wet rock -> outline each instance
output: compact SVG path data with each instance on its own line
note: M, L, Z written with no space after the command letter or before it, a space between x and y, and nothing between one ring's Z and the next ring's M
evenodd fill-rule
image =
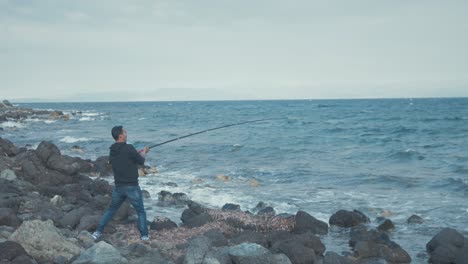
M212 247L205 255L202 264L232 264L231 258L230 257L228 253L230 248L226 247Z
M50 220L44 221L34 220L32 221L26 221L11 235L10 240L14 241L22 245L28 254L34 258L46 262L51 262L58 256L62 256L69 260L74 256L80 253L80 248L64 238Z
M156 217L150 224L150 229L159 231L162 230L168 230L170 229L177 228L177 224L169 219L170 218L162 217Z
M266 215L273 216L277 213L276 212L273 207L267 206L267 207L259 211L258 211L257 215Z
M3 100L2 103L3 106L8 107L13 107L13 105L7 100Z
M376 257L383 258L387 261L393 263L407 263L411 262L411 258L407 252L403 249L396 243L390 240L388 236L385 232L374 230L368 231L365 227L361 226L351 230L350 236L351 236L350 242L349 242L354 251L356 256L363 259Z
M421 217L417 215L413 215L411 216L407 219L407 223L412 224L422 224L424 221L422 217L421 219Z
M207 212L207 208L204 207L198 203L189 200L188 204L189 208L183 211L181 218L181 219L185 226L189 227L189 228L202 226L203 225L214 220L212 218Z
M1 138L0 136L0 155L3 156L7 156L11 157L17 155L18 151L19 151L17 147L10 141L7 139Z
M162 191L158 193L158 201L157 205L162 207L167 206L174 206L172 205L178 206L182 206L187 204L190 200L188 196L186 194L182 193L176 193L172 194L171 192L166 191Z
M142 190L143 197L146 199L152 198L151 197L150 193L146 190Z
M256 213L266 208L267 206L268 208L268 204L267 204L263 202L259 202L252 210L253 213Z
M75 209L65 214L60 221L60 225L64 227L72 228L73 229L79 224L82 217L86 215L90 214L93 212L87 207L82 207Z
M310 231L314 234L327 234L328 232L328 226L325 222L318 220L304 211L298 211L295 217L296 224L293 230L293 232L298 233L305 233L309 231Z
M461 234L454 229L450 228L444 228L437 234L426 244L426 248L430 255L429 262L434 263L459 263L455 262L456 258L461 254L463 249L467 249L468 245L464 245L466 241L468 243L468 239L464 238Z
M6 170L2 170L0 174L0 178L2 178L9 181L13 181L17 179L16 175L13 170L8 169L4 169Z
M298 248L303 248L304 246L308 250L313 250L315 256L320 256L324 253L326 248L319 238L310 232L302 234L296 234L290 233L286 231L273 231L266 236L267 238L269 247L271 247L273 252L281 252L286 254L290 258L293 263L295 263L292 256L293 252L295 255L299 251L289 251L290 245L300 245Z
M7 242L0 243L0 260L7 260L12 261L16 258L23 255L28 256L28 255L24 248L19 244L15 242L11 241L5 241Z
M277 242L271 247L272 252L285 254L290 260L293 263L297 264L316 263L316 256L314 250L310 248L305 247L303 244L296 240L286 240Z
M12 227L17 228L21 223L20 219L19 219L14 211L10 208L0 208L0 226L8 226Z
M119 251L111 245L103 241L100 241L90 248L80 254L78 258L71 263L73 264L106 263L111 264L111 263L115 264L128 263L128 261L126 258L122 257Z
M361 212L357 210L350 211L344 210L340 210L334 214L330 217L329 224L331 225L335 225L341 227L348 228L356 226L361 224L370 222L370 219Z
M211 241L206 237L201 235L194 238L189 241L187 251L185 258L183 262L185 264L195 264L202 263L203 260L205 255L208 251L211 246Z
M387 232L392 230L396 228L395 227L393 223L390 219L386 219L378 226L378 230Z
M222 211L240 211L240 205L230 203L226 203L222 208Z

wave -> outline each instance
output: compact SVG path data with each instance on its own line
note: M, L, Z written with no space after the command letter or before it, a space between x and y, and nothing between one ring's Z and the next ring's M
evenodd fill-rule
M4 128L8 128L12 129L17 128L23 128L25 125L21 123L12 121L5 121L7 122L0 123L0 127Z
M421 160L425 159L425 156L423 155L419 152L415 150L411 149L407 149L403 151L398 151L389 155L390 158L401 161Z
M409 134L417 132L417 130L415 129L402 126L400 126L396 128L390 133L395 134Z
M60 142L69 143L74 143L78 142L89 141L93 139L83 137L81 138L77 138L69 136L65 136L65 137L59 140Z

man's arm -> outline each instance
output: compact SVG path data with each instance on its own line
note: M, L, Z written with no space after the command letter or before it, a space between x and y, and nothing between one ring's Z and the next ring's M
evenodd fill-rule
M145 161L146 154L149 150L148 146L147 148L146 146L144 149L137 152L135 148L131 145L130 146L130 155L133 161L134 160L137 164L142 165L143 165Z

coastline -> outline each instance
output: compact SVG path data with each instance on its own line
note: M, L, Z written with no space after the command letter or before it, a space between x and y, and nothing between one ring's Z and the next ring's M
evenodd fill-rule
M399 263L408 263L411 259L406 251L389 239L388 232L392 230L367 230L366 224L371 220L358 211L339 211L331 217L329 223L319 221L306 212L301 211L292 216L276 215L273 208L256 215L240 211L237 205L226 205L224 209L209 209L185 196L168 193L159 194L159 200L169 206L183 206L187 208L181 216L183 224L179 226L166 218L150 222L152 242L148 244L140 243L134 224L135 216L128 204L122 207L102 241L95 243L90 239L90 235L107 205L112 186L95 176L105 174L105 157L93 161L62 155L59 149L50 142L43 142L34 150L18 147L6 139L1 139L1 158L0 162L2 177L2 220L1 225L6 226L1 232L2 246L23 248L22 254L8 257L9 262L21 257L42 263L46 262L79 263L88 257L91 250L108 250L116 254L116 262L143 263L159 263L155 260L159 257L161 263L214 263L214 258L220 263L263 263L254 261L269 259L271 263L319 263L365 263L384 260ZM465 238L454 230L446 229L434 237L437 242L428 241L429 254L432 259L443 258L463 258L468 245ZM352 251L339 254L326 251L326 247L320 239L331 227L350 231L350 240ZM63 242L44 250L38 250L40 244L47 241L28 238L28 227L40 232L56 234L56 238ZM442 250L437 247L456 248L453 256L438 255ZM385 226L392 226L386 219L380 219ZM43 118L49 118L52 112L42 114Z

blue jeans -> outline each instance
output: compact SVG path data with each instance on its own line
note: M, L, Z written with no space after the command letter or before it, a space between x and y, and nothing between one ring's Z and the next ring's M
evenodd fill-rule
M102 217L97 227L97 231L103 233L105 226L109 222L125 200L127 198L129 198L130 202L136 211L138 218L138 228L140 232L141 236L148 236L147 220L143 202L142 192L139 186L115 186L112 195L112 199L111 203L109 207Z

